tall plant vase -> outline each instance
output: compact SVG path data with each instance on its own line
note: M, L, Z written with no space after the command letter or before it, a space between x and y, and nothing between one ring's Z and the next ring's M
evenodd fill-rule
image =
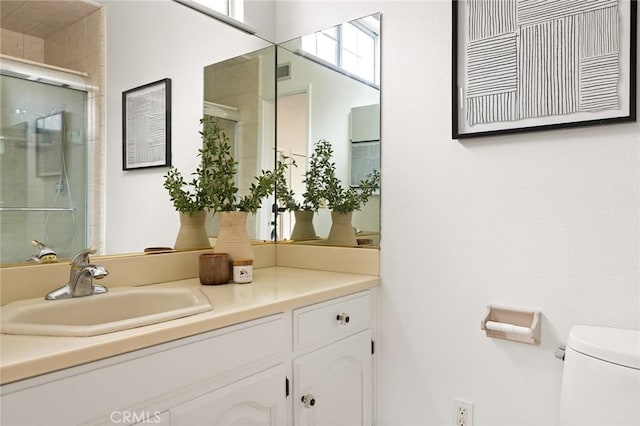
M219 232L217 241L213 253L228 253L231 259L254 259L253 251L251 246L246 227L248 213L241 211L235 211L231 212L219 212Z
M357 246L358 244L354 229L352 225L352 216L353 212L342 213L331 211L332 223L327 241L329 244L341 246Z
M198 249L211 247L207 233L205 228L206 212L202 211L203 212L195 212L191 214L187 212L179 212L180 223L180 227L174 246L174 250Z
M313 223L313 220L315 212L311 210L294 210L295 222L294 227L291 236L291 240L308 240L317 238Z

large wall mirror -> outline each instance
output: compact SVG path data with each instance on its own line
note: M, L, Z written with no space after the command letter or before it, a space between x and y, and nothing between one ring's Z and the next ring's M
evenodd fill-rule
M364 106L372 110L361 126L367 128L370 121L379 135L379 80L369 81L301 49L304 37L275 47L271 42L246 33L172 1L102 1L98 8L85 9L85 15L50 34L43 32L46 25L5 27L11 12L3 6L3 38L9 36L36 42L40 57L20 58L86 73L90 86L85 99L85 125L58 113L61 105L70 112L67 101L44 102L37 96L38 105L12 105L2 99L2 129L16 144L10 148L5 137L0 148L0 156L11 150L33 152L35 157L26 170L43 183L37 190L44 207L54 206L60 211L2 212L2 247L10 233L16 253L0 255L1 264L17 264L35 253L30 240L58 236L61 241L52 243L60 258L69 258L80 246L96 246L101 254L141 253L146 247L173 246L180 222L163 185L164 168L122 170L122 92L165 78L172 79L172 164L188 176L198 165L197 151L201 144L199 119L205 114L220 118L234 138L240 188L261 169L273 168L277 155L299 155L298 167L289 176L292 187L298 187L314 143L323 137L333 143L340 179L349 186L359 171L370 167L368 161L379 162L379 142L369 136L361 141L351 140L353 110ZM73 194L87 194L85 201L72 200L60 183L60 167L48 172L35 144L56 141L62 137L67 154L64 161L69 175L80 169L86 180ZM287 212L280 212L274 221L275 198L265 200L263 207L249 222L250 238L260 241L288 240L293 221ZM355 215L354 226L370 236L374 248L379 234L379 192ZM328 211L321 209L317 215L317 231L321 238L329 231ZM19 230L9 222L24 212L33 228ZM283 139L286 129L303 124L303 136ZM2 184L15 179L2 164ZM284 63L289 65L289 74L275 78ZM70 121L56 127L54 115ZM375 29L375 22L364 23L358 28ZM76 218L66 217L69 207L76 212ZM208 226L214 236L216 224L213 219ZM82 226L87 232L82 236L75 227ZM11 2L11 7L21 7L23 2ZM73 246L62 241L73 237ZM42 127L51 120L52 129ZM305 107L296 110L295 101ZM18 56L3 50L4 55ZM78 148L84 144L85 154Z
M380 168L380 13L337 25L277 45L277 150L281 158L293 158L297 166L289 169L289 186L299 201L307 190L304 181L316 143L322 139L331 143L337 177L345 188L357 188L361 180ZM362 247L378 247L380 234L380 194L377 190L361 208L353 213L352 224L356 231L357 240ZM292 241L301 244L326 244L332 223L329 208L318 209L313 222L317 238ZM296 216L288 210L278 216L278 240L291 240Z
M276 140L274 131L275 119L275 46L270 46L265 48L206 66L204 70L204 115L214 117L229 139L233 154L238 164L236 183L240 194L244 194L261 170L273 170ZM257 213L248 217L247 228L250 239L256 241L273 241L275 233L272 209L274 198L266 198ZM218 215L209 215L207 222L207 234L213 237L218 235Z

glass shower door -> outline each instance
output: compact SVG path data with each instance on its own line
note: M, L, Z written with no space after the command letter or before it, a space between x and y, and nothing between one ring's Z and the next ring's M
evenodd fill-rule
M59 258L67 258L87 245L87 96L86 92L10 76L1 75L0 83L0 264L22 262L37 252L31 244L32 239L41 241L56 251Z

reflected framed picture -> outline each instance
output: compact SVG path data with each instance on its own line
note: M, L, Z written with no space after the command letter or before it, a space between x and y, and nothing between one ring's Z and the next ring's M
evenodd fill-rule
M375 141L357 142L351 142L350 185L350 187L358 187L362 180L366 179L372 173L377 170L380 171L380 140Z
M512 0L489 1L481 0L453 0L452 5L452 138L456 139L572 127L636 121L637 0L542 0L538 1Z
M59 176L62 172L62 166L64 139L64 111L46 116L37 118L35 124L37 177Z
M127 170L154 167L162 167L171 166L171 79L167 78L125 91L122 95L122 103L123 115L122 119L123 129L123 170Z

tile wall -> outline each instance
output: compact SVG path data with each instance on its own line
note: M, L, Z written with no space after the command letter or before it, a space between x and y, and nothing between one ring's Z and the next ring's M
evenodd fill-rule
M11 56L36 62L44 62L44 39L2 28L0 31L0 53Z

